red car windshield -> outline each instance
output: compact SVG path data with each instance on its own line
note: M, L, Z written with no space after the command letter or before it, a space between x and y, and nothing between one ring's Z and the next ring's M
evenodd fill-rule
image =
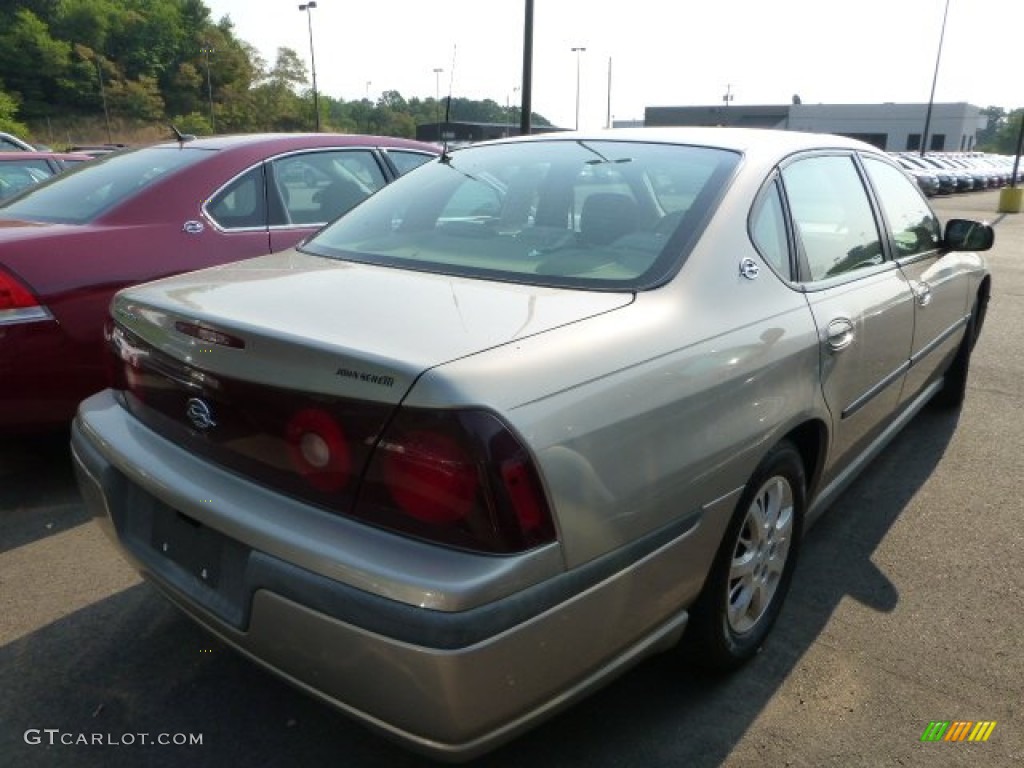
M0 204L0 219L15 219L33 221L76 224L84 224L92 221L121 202L154 183L210 156L210 151L186 147L151 147L142 149L112 154L107 157L82 164L75 169L51 178Z

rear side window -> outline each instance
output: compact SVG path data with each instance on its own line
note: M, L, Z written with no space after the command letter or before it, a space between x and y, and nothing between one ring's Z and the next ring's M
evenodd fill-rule
M302 248L326 256L411 269L536 284L612 290L631 290L653 286L675 271L698 236L738 162L738 153L710 148L637 142L552 140L525 143L484 145L463 148L396 181L316 236Z
M751 215L750 228L753 241L762 258L781 276L787 279L791 279L788 238L785 221L785 216L777 181L773 181L755 205Z
M433 155L428 154L421 152L415 152L392 149L388 149L387 154L397 170L399 174L404 174L433 159Z
M53 175L53 171L45 160L29 160L0 161L0 199L12 196L40 182Z
M0 218L15 218L34 221L80 224L90 222L146 188L171 176L209 156L209 151L186 147L151 147L138 150L118 153L82 164L70 171L50 178L17 198L0 205Z
M267 227L267 215L264 179L264 166L260 164L230 182L215 195L206 206L206 214L222 228L227 230L262 228Z

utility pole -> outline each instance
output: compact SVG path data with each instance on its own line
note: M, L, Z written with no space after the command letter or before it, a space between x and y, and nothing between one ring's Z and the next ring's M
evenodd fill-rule
M580 96L580 66L581 54L586 51L586 47L572 47L571 51L576 53L577 62L576 63L576 92L575 115L575 129L579 130Z
M102 58L98 54L95 60L97 69L101 98L104 112L108 142L112 145L112 136L110 124L109 113L106 99L100 59Z
M520 121L520 135L529 135L531 131L532 95L532 69L533 35L534 0L525 0L525 17L523 55L522 98Z
M312 86L315 115L315 128L316 132L320 132L321 128L318 95L316 72L312 25L311 18L311 10L317 7L317 3L312 0L309 2L298 6L300 12L305 11L307 15L309 34L311 62Z
M949 7L949 0L946 1L934 71L932 86L926 113L924 128L921 139L920 156L924 158L927 148L927 144L933 107L940 62Z
M210 54L216 51L207 41L200 50L205 56L208 91L208 95L210 118L211 130L215 135L216 129L214 107L212 96L212 86L210 70Z

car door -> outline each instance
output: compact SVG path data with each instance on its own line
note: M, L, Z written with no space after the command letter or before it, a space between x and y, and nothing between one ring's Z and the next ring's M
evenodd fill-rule
M901 171L879 158L864 156L862 160L883 213L892 252L900 269L905 276L915 296L914 335L902 400L910 400L927 384L941 374L950 358L955 353L967 320L969 309L968 283L960 275L957 254L946 254L941 247L942 236L940 222L916 187Z
M275 252L291 247L329 222L346 212L387 183L387 178L377 152L368 148L347 148L319 150L293 153L275 158L268 163L269 168L267 196L270 207L270 234L271 250Z
M908 363L913 336L914 296L904 275L886 255L880 227L863 178L852 153L802 155L783 166L781 176L797 242L801 282L818 331L820 347L820 371L822 392L833 418L831 466L842 465L844 457L854 454L879 432L897 408Z

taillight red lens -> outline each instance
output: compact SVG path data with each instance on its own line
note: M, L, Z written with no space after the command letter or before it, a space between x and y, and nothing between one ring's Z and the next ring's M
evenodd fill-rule
M478 487L477 471L465 449L451 436L434 432L421 431L405 435L400 444L382 445L384 479L396 503L407 514L426 523L449 524L465 518L472 509Z
M0 310L23 309L39 306L39 302L31 291L13 276L0 269Z
M501 467L501 475L505 490L520 526L524 532L536 532L544 527L547 512L542 492L530 465L524 458L514 458L504 462Z
M308 408L300 411L290 418L286 426L286 439L293 466L316 489L326 492L333 492L343 489L351 479L352 473L351 452L348 441L340 425L331 414L324 410L315 408Z
M357 517L434 541L475 551L502 553L522 551L554 540L554 527L547 501L530 455L508 427L494 415L480 411L435 411L402 407L376 446L367 470L354 511Z

